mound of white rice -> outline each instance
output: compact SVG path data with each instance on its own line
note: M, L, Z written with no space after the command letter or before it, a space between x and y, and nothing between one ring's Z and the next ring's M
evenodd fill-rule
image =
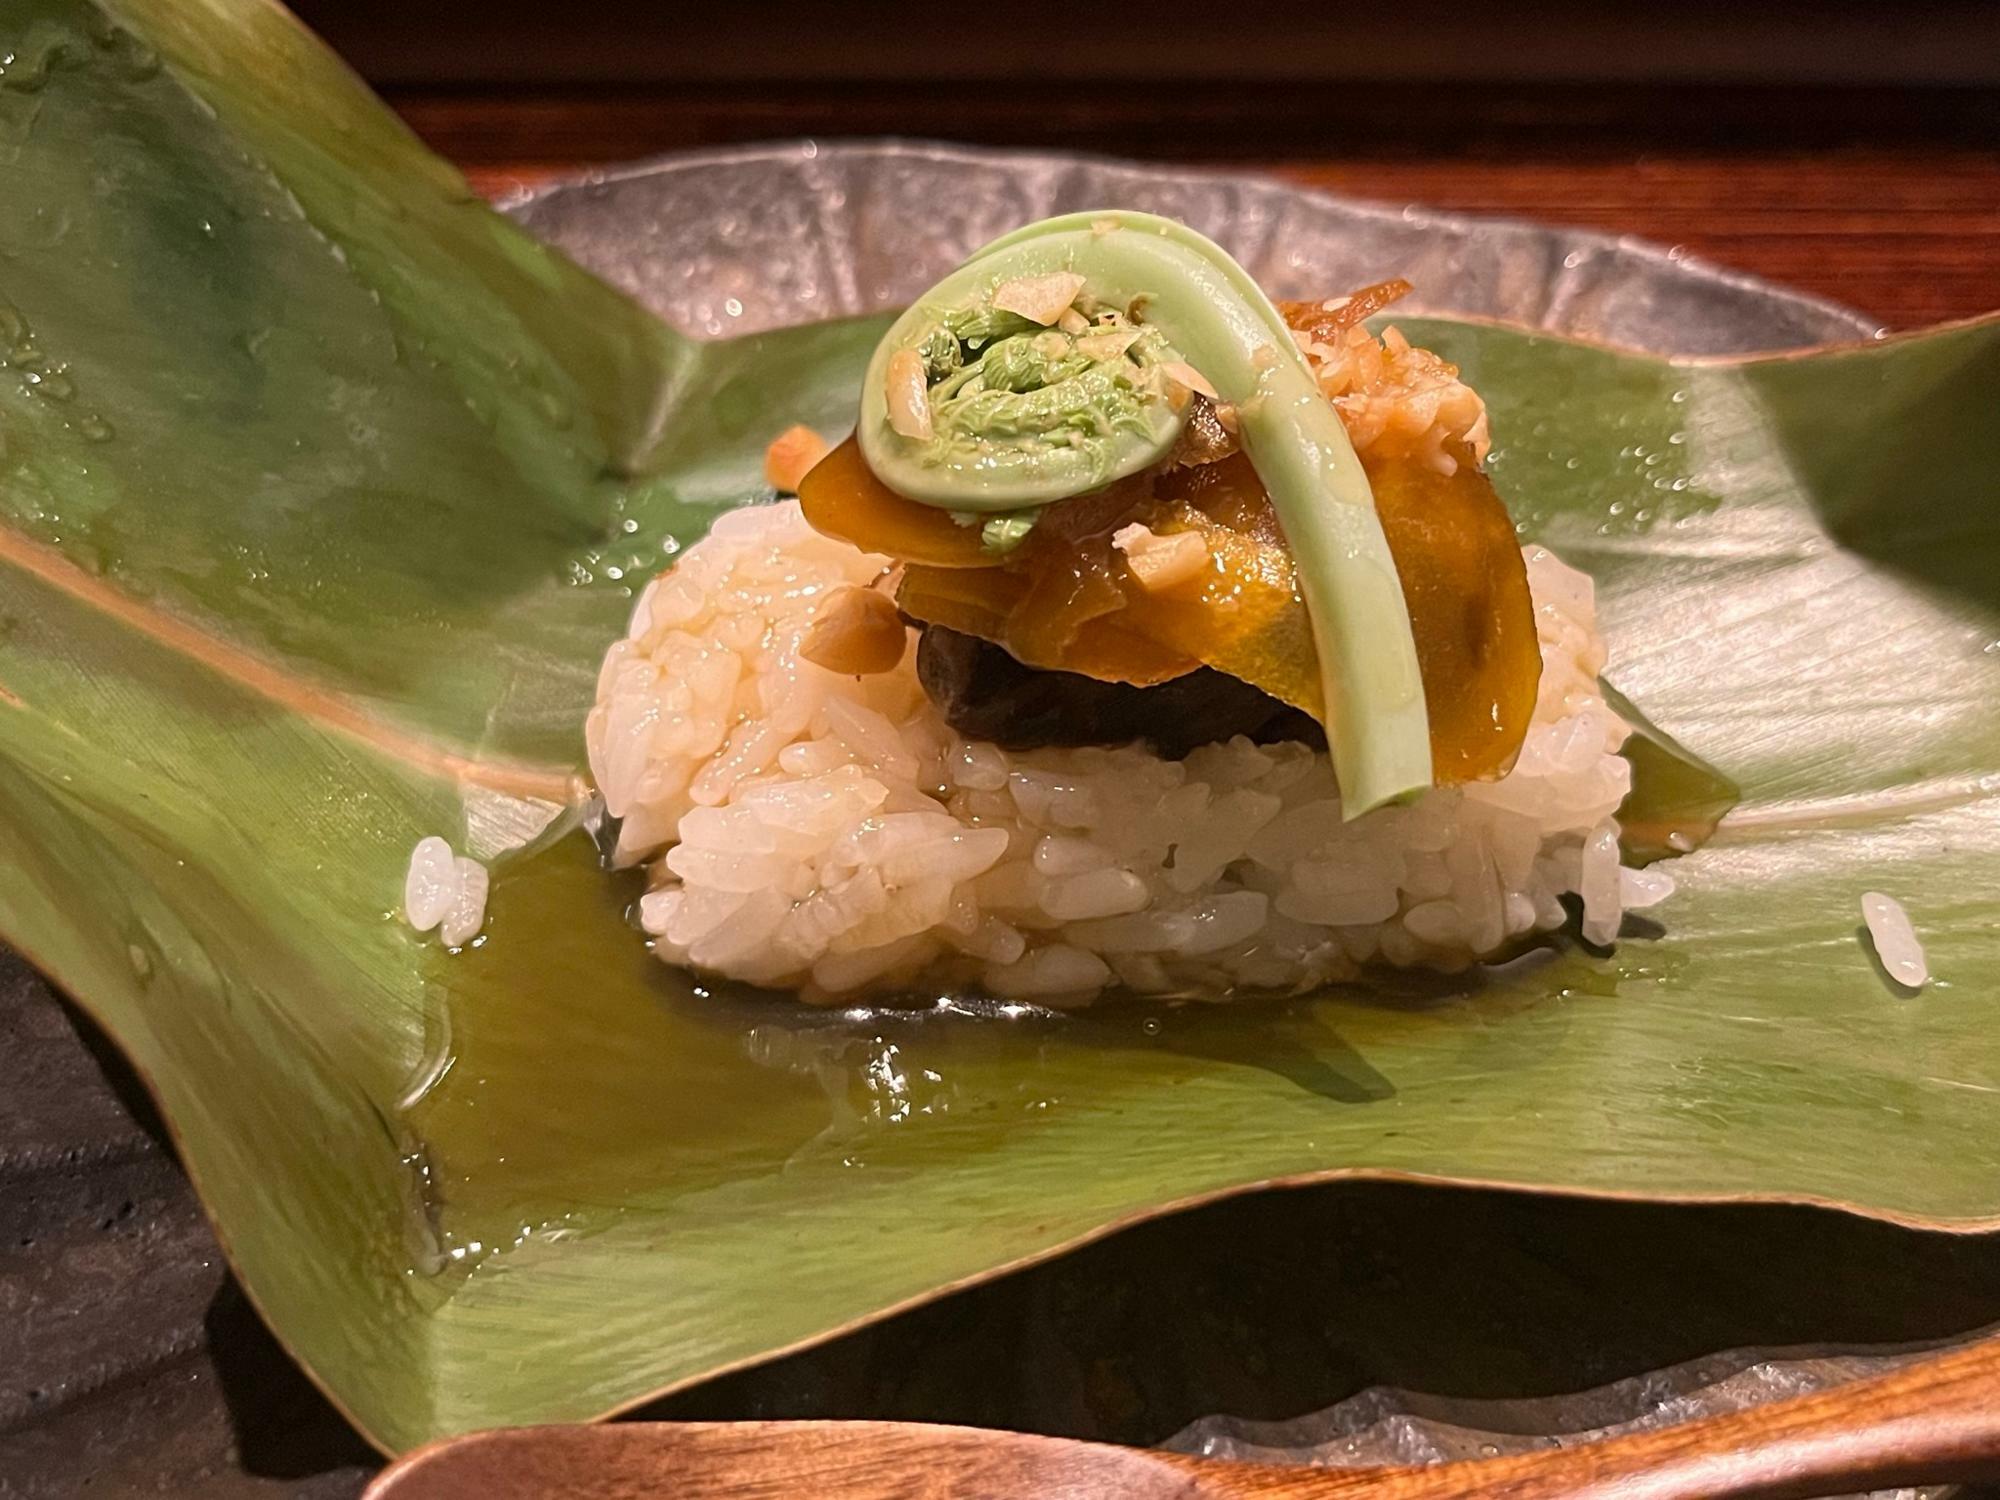
M1328 756L1294 745L1261 748L1239 738L1169 762L1140 747L1007 752L951 731L919 687L912 641L894 672L843 678L800 658L800 640L829 592L877 578L887 561L813 532L792 502L733 511L640 596L626 637L608 652L586 731L593 774L619 829L620 862L654 861L641 918L662 959L716 975L799 990L812 1001L928 985L978 985L998 996L1077 1004L1108 988L1209 999L1292 990L1356 976L1369 964L1455 969L1565 921L1560 895L1581 895L1586 936L1609 942L1625 908L1658 901L1671 887L1662 874L1620 870L1614 813L1629 787L1629 766L1615 754L1627 732L1595 688L1603 658L1590 580L1537 547L1527 551L1545 667L1535 719L1514 772L1497 782L1431 792L1416 803L1344 823Z

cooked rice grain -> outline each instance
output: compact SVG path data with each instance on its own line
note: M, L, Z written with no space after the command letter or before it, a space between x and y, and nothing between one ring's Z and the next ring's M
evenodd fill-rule
M1616 753L1628 731L1596 690L1604 657L1590 580L1537 546L1526 551L1545 666L1535 718L1514 772L1498 782L1432 791L1414 803L1344 823L1329 758L1296 745L1211 744L1176 762L1137 747L1005 751L951 731L919 687L911 648L891 672L843 677L800 658L799 647L823 599L878 577L888 561L813 532L793 502L732 511L640 596L626 637L607 653L587 731L592 772L619 827L618 860L652 863L641 919L665 961L825 1000L923 985L977 985L1009 999L1078 1004L1109 988L1205 998L1300 990L1384 964L1454 970L1564 922L1563 895L1581 896L1587 937L1610 942L1628 896L1649 904L1666 890L1618 868L1616 810L1629 788L1629 766Z

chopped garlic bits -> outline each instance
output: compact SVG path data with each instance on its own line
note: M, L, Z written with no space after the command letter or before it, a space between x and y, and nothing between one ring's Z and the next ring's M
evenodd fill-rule
M1200 533L1192 531L1158 534L1135 522L1113 533L1112 544L1123 554L1127 567L1137 582L1149 592L1159 592L1182 586L1200 577L1209 568L1210 556L1208 545Z
M814 430L803 425L794 425L783 432L768 446L764 461L764 476L779 493L796 494L804 477L830 450L826 441Z
M1010 279L999 284L992 295L991 304L995 309L1012 312L1044 326L1056 325L1063 314L1068 311L1085 284L1085 277L1079 273L1063 271Z

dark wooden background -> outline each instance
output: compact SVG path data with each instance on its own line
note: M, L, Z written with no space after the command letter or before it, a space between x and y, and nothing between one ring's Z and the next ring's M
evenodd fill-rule
M575 8L513 0L306 0L298 7L431 141L491 193L592 165L690 147L798 136L904 135L1242 166L1369 198L1539 218L1633 233L1841 300L1898 327L2000 309L2000 4L1682 0L1672 7L1568 0L1480 6L1413 0L1364 9L1288 0L1235 5L1159 0L1148 6L1021 0L1002 9L903 3L811 7L754 0L710 7L617 0Z

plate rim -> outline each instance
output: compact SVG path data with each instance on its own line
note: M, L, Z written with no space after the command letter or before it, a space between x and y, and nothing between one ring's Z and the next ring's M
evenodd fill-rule
M1897 332L1873 316L1837 300L1666 245L1649 237L1606 229L1549 222L1524 216L1442 209L1414 199L1405 204L1295 182L1273 172L1267 164L1217 166L1135 158L1110 153L999 147L924 136L873 135L849 137L796 136L670 151L564 173L518 187L491 200L494 207L542 240L527 214L547 202L584 196L594 189L703 168L734 168L770 164L789 166L828 160L865 162L954 161L987 167L1055 169L1083 165L1134 172L1156 181L1196 185L1251 184L1377 223L1460 230L1497 229L1549 236L1570 249L1614 254L1647 264L1666 277L1758 297L1846 326L1846 336L1720 355L1680 354L1654 346L1621 344L1539 324L1515 323L1579 342L1679 359L1742 359L1840 344L1875 342ZM775 326L791 328L826 318L781 319ZM1458 317L1478 316L1442 307L1427 315ZM703 341L728 335L676 330Z

